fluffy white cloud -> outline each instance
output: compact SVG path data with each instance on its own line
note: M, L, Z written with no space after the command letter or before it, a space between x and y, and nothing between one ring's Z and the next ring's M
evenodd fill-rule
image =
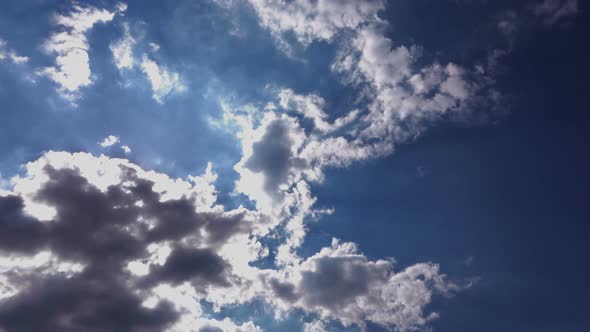
M460 288L445 281L436 264L418 264L396 273L390 261L371 261L358 252L354 244L334 242L332 246L305 260L295 254L306 236L305 222L313 217L315 200L309 183L322 181L324 168L348 166L355 161L380 157L392 153L397 145L419 135L434 121L443 117L469 111L470 106L488 96L491 80L482 66L471 69L452 63L444 64L416 65L421 52L418 46L397 45L385 35L386 24L376 16L383 4L379 2L356 3L369 6L362 10L353 6L319 12L318 8L332 2L289 1L255 1L251 2L258 15L262 26L268 28L277 39L279 47L284 48L285 36L292 32L303 45L319 40L331 42L338 33L347 31L339 41L339 50L331 68L346 83L359 88L369 107L350 111L340 118L329 122L324 99L316 95L300 95L289 89L278 90L276 99L261 107L251 105L236 107L224 107L224 122L233 120L238 126L238 137L242 143L242 158L235 168L240 175L235 190L247 195L259 209L272 217L271 227L281 226L283 243L275 248L275 261L283 270L268 274L267 281L278 298L273 303L283 311L295 307L319 314L322 319L337 319L346 324L363 325L366 320L400 331L412 330L436 318L437 313L426 313L424 309L436 293L446 294ZM310 120L313 125L311 131L304 128L302 118Z
M105 138L105 139L99 143L100 146L104 148L112 146L120 141L119 137L118 136L110 135L106 137Z
M42 47L48 54L52 54L56 56L56 65L42 69L39 74L46 76L55 82L58 86L58 90L63 97L73 102L79 97L79 89L92 84L91 71L89 63L89 53L90 47L86 35L91 28L96 24L110 22L114 17L116 13L110 11L89 6L74 5L72 11L67 14L58 14L53 17L54 24L59 27L60 32L55 32L43 43Z
M301 44L306 45L317 40L332 41L338 33L346 31L338 41L338 54L332 65L332 70L341 76L344 82L359 87L363 98L369 101L369 108L353 110L331 123L326 120L325 103L321 96L312 95L302 96L288 89L279 92L279 104L284 112L293 110L312 120L320 135L310 135L301 150L302 157L317 176L321 177L321 166L345 166L355 161L391 154L397 144L417 136L426 128L429 123L448 114L470 111L469 106L488 95L498 96L488 90L490 81L483 68L467 69L452 63L441 65L437 63L420 66L415 65L421 53L419 46L397 45L384 34L388 24L378 18L377 13L386 5L380 1L315 1L301 0L293 1L251 0L250 3L258 15L261 25L267 28L277 37L293 32ZM326 135L340 128L348 128L349 132L340 136ZM286 40L281 39L278 46L282 47Z
M248 0L258 14L261 25L269 29L275 37L281 38L281 34L289 31L294 32L298 40L304 44L309 44L315 40L330 40L343 29L353 29L367 22L375 19L377 12L384 8L384 1L380 0L359 1L355 0L322 0L314 1L310 0L292 1L270 0Z
M180 93L186 91L186 87L183 83L178 73L170 71L160 66L153 60L144 54L140 65L143 72L149 81L153 92L152 97L159 103L163 103L163 99L171 93Z
M325 101L319 95L301 95L290 89L279 90L269 107L225 108L224 121L232 121L240 127L237 133L242 145L242 159L233 167L239 174L235 189L255 202L255 211L241 207L228 211L217 203L216 176L210 163L203 175L179 179L143 169L126 160L52 151L26 166L26 174L15 178L13 192L1 200L0 227L14 231L2 216L18 216L26 227L15 234L0 231L0 249L24 256L20 244L8 239L26 234L28 255L34 257L41 247L48 247L51 255L64 264L81 264L67 275L72 278L65 288L82 289L90 283L80 271L105 269L94 282L117 291L112 303L129 303L134 325L129 330L145 328L142 324L155 324L153 330L186 331L259 331L251 321L240 326L228 320L205 319L199 300L207 300L216 308L260 299L274 306L278 313L300 308L321 318L304 326L307 331L324 331L323 321L335 319L346 325L356 324L363 327L367 320L398 331L416 330L438 316L426 309L436 294L447 295L461 288L447 281L435 263L417 264L396 272L392 261L367 259L353 243L336 241L308 259L298 257L297 250L304 242L307 220L330 210L315 210L316 199L309 184L322 181L325 167L344 167L355 161L379 157L391 153L396 145L421 133L428 123L450 112L461 111L481 86L469 70L450 63L416 67L418 47L398 45L386 36L376 13L384 7L384 1L296 1L250 0L262 22L282 44L284 33L293 33L304 46L316 40L332 42L340 32L346 31L332 69L349 84L359 87L368 103L367 108L351 110L340 118L329 119ZM70 46L52 47L59 65L53 68L64 92L71 96L79 87L91 84L86 33L95 23L112 20L114 13L79 7L69 16L60 16L58 24L66 29L61 36L54 34L47 43L63 40ZM180 76L144 54L138 66L150 82L154 99L161 104L166 96L186 90ZM18 303L43 303L45 285L27 274L16 280L0 281L9 302L14 299L14 318L20 315ZM126 28L123 38L110 46L118 69L136 67L133 55L134 40ZM269 254L259 239L276 235L275 269L260 269L249 264ZM92 291L76 303L95 306ZM110 135L99 145L112 146L120 140ZM37 300L25 296L32 286L41 295ZM109 323L108 313L97 309L97 318ZM15 322L0 314L0 328ZM68 83L68 71L82 74ZM305 128L302 118L312 121L313 129ZM79 63L81 71L67 63ZM74 315L84 314L70 308ZM141 317L153 317L148 323Z
M325 332L327 331L323 322L319 320L314 320L316 321L309 322L304 324L304 327L303 332Z

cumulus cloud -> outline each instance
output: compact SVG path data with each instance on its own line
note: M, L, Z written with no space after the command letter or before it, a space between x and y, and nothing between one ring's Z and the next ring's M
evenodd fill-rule
M80 154L50 152L25 166L26 174L15 178L13 190L0 198L0 251L12 259L0 267L16 273L0 280L0 327L13 331L117 329L136 331L260 331L251 321L239 325L229 320L207 319L199 300L209 301L215 309L259 299L271 304L279 313L301 308L319 319L304 326L309 331L325 330L322 322L334 319L348 325L364 327L367 320L395 331L413 331L438 317L427 309L435 295L449 295L462 288L447 280L435 263L420 263L398 271L390 260L369 260L353 243L336 241L309 258L298 257L297 250L304 242L307 221L330 209L317 209L310 183L323 181L325 167L344 167L356 161L388 155L400 143L419 135L430 123L449 114L464 112L488 82L478 72L453 63L417 65L420 52L417 46L398 45L384 34L385 24L376 15L384 6L384 1L296 1L250 0L263 26L268 28L281 46L290 33L304 46L316 41L338 42L338 54L331 67L344 83L360 89L366 107L352 109L337 119L329 119L325 100L316 94L302 95L290 89L279 90L269 107L224 107L224 121L236 121L243 157L234 167L239 175L235 189L255 202L255 211L240 207L229 211L217 204L216 175L209 163L204 175L175 180L161 173L146 171L126 160ZM168 95L186 90L179 74L154 61L155 53L144 54L138 63L133 57L134 40L126 28L122 39L110 45L118 69L138 67L150 82L153 98L161 104ZM64 60L84 60L82 77L71 91L63 83L61 89L71 94L90 82L86 33L95 23L112 20L113 13L76 7L72 15L60 17L66 41L83 45L52 51ZM259 241L267 235L276 238L274 268L258 268L252 263L270 253ZM35 322L20 319L28 310L50 306L53 310L35 313ZM108 136L100 145L106 147L119 143L118 136ZM64 73L72 67L50 67ZM110 289L117 294L98 295ZM115 315L124 308L127 315ZM128 154L128 146L120 146ZM311 121L311 128L302 122Z
M482 66L465 68L453 63L417 65L421 52L418 45L398 45L385 34L388 23L379 18L378 14L386 5L380 1L297 1L250 0L250 3L258 15L261 25L271 31L273 35L282 36L293 33L304 46L316 41L338 42L338 53L332 64L332 71L341 77L343 82L359 88L361 95L369 104L366 109L354 109L332 123L327 121L324 99L315 95L300 95L289 89L281 90L278 94L278 104L284 112L294 110L312 121L319 134L310 136L302 148L302 157L317 176L321 179L321 166L345 166L356 160L368 159L390 154L397 144L417 136L433 121L457 113L469 113L475 104L493 108L498 95L491 85L493 81ZM341 128L350 129L345 135L326 135ZM342 38L334 38L342 32Z
M292 133L292 124L285 119L277 119L269 123L264 129L264 135L252 145L252 155L246 161L244 165L249 171L264 174L263 185L264 191L275 199L285 187L289 185L290 170L295 167L298 162L304 162L298 160L294 156L297 152L297 146L296 139ZM294 132L298 128L293 128Z
M49 152L40 159L27 165L27 175L15 179L14 193L0 197L0 251L11 260L0 262L3 273L0 301L0 328L12 331L53 330L99 330L161 331L173 326L185 313L174 308L181 304L171 302L170 295L186 283L197 294L204 294L209 286L226 287L237 280L228 261L220 255L220 248L235 236L247 236L252 226L240 211L226 212L197 197L212 192L209 186L196 188L190 183L145 171L122 159L97 158L90 155ZM143 303L157 294L157 287L169 287L168 296L151 303ZM147 266L148 275L134 274L133 261ZM163 257L153 256L164 248L168 248L168 254Z
M144 55L140 65L143 72L149 81L153 92L152 96L158 103L162 103L165 97L172 93L180 93L185 91L186 87L182 81L179 74L162 67L158 63L151 59L146 55Z
M112 146L120 141L119 137L114 135L110 135L106 137L105 138L105 139L99 143L100 146L104 148Z
M326 332L327 330L323 322L319 320L314 320L316 321L309 322L304 324L303 332Z
M279 47L283 48L289 36L295 36L296 41L304 46L320 41L336 44L338 52L332 63L332 71L341 78L342 82L358 89L364 106L347 111L342 117L329 121L324 99L314 94L302 95L290 89L279 90L274 100L262 107L251 105L224 108L224 120L234 119L240 129L237 135L242 144L242 158L235 168L240 175L235 189L255 201L257 207L274 218L273 225L280 225L284 242L276 248L275 262L282 266L299 266L303 261L296 253L307 232L305 223L321 210L315 208L316 199L310 189L311 182L322 182L326 167L345 167L356 161L381 157L391 154L397 145L415 138L438 119L466 116L475 108L493 109L499 98L489 74L488 62L467 67L450 62L445 64L434 62L429 64L418 61L422 54L420 45L399 45L385 34L388 24L376 16L385 4L378 1L346 3L339 7L333 1L263 1L249 0L257 14L261 25L269 30L275 38ZM297 287L282 283L270 283L277 292L292 298ZM301 305L314 306L322 312L337 311L325 303L315 304L309 299ZM402 323L382 321L381 325L394 326ZM425 324L429 319L417 320L413 324ZM311 130L304 124L304 120L312 123ZM357 324L362 319L349 318Z
M104 9L100 9L90 6L82 6L75 4L69 14L56 14L53 18L54 23L60 31L52 33L50 37L44 42L42 46L45 52L49 54L55 55L56 66L47 67L39 71L39 74L47 77L57 84L59 93L65 98L73 102L79 97L79 89L91 85L92 81L89 59L90 46L87 39L87 34L94 25L98 23L106 23L112 21L116 13Z
M163 174L145 170L125 160L80 153L48 152L39 159L27 164L23 175L15 177L12 191L0 196L0 261L0 329L11 331L58 330L195 331L262 331L252 322L237 324L228 319L216 320L207 318L198 300L205 300L218 307L261 299L281 311L302 309L325 319L336 319L347 325L354 324L361 326L368 320L387 327L408 331L424 324L437 315L425 311L434 295L451 293L458 287L446 281L435 264L418 264L395 273L391 261L371 261L359 252L355 245L334 240L331 246L304 260L279 269L259 269L248 264L261 257L262 249L256 238L265 235L266 222L257 212L243 209L228 210L216 203L215 176L209 164L204 175L191 177L187 180L172 179Z
M359 1L351 0L324 0L316 1L308 0L296 1L264 0L248 0L258 14L261 25L269 29L279 40L284 32L293 32L298 40L305 45L317 40L330 40L343 29L353 29L375 18L377 12L383 9L385 5L384 1L380 0Z
M394 271L392 262L384 260L371 261L361 254L353 243L343 243L333 239L332 245L323 249L289 271L289 276L282 281L270 278L269 285L276 295L279 302L284 302L309 312L316 313L324 319L337 319L347 326L354 324L364 327L367 320L388 328L404 331L412 330L437 317L436 313L427 313L424 308L430 303L434 293L450 295L461 287L445 281L445 276L439 273L437 265L428 263L414 265L398 272ZM323 331L323 324L316 322L305 327L311 331Z

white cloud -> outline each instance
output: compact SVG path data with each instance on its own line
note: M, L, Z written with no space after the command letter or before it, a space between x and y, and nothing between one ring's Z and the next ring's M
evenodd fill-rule
M290 89L278 90L276 99L262 106L250 105L235 107L224 106L223 124L234 121L238 128L237 136L242 144L242 158L235 168L240 175L235 189L252 199L260 211L271 216L270 228L280 227L283 241L275 250L275 262L290 274L279 276L273 286L277 299L273 303L282 310L297 307L320 315L321 319L337 319L346 324L363 325L366 320L400 331L412 330L426 324L437 317L437 313L426 313L425 308L435 293L447 293L460 288L445 281L436 264L418 264L396 273L389 261L370 261L351 244L336 243L304 261L296 253L306 235L306 219L314 215L315 198L310 189L310 183L323 181L325 167L345 167L356 161L381 157L392 153L397 145L419 135L434 121L447 115L468 111L473 100L483 99L491 81L483 68L468 69L452 63L417 65L422 49L417 46L397 45L385 35L386 23L375 17L381 3L371 2L371 10L363 12L347 6L331 12L318 13L318 7L332 2L292 1L288 2L251 0L251 4L258 14L261 24L272 32L280 48L284 47L286 33L292 32L304 46L317 40L331 42L339 32L347 31L339 41L339 52L331 68L346 83L358 88L368 105L365 109L355 109L332 121L328 120L325 100L316 94L300 95ZM338 271L338 277L329 278L335 293L316 286L330 271ZM300 123L301 117L311 120L314 130L306 131ZM360 271L358 276L343 277L348 271ZM340 21L350 14L354 19Z
M258 14L261 25L269 29L275 37L281 38L281 34L290 31L294 32L298 40L304 44L309 44L315 40L330 40L339 32L344 29L354 29L366 22L375 19L376 13L384 8L385 2L381 0L358 1L354 0L324 0L314 1L310 0L292 1L270 0L248 0Z
M351 112L344 117L338 118L332 123L327 122L327 115L324 111L325 103L324 99L316 95L302 95L296 94L292 89L283 89L278 93L279 103L282 108L286 111L293 110L301 114L305 117L313 120L314 125L319 131L326 133L331 132L349 124L355 120L358 114L358 111Z
M344 82L359 88L362 97L369 101L369 107L364 110L353 110L331 123L326 120L325 101L319 96L313 95L301 96L288 89L279 92L279 105L287 112L293 110L312 120L316 129L323 135L311 135L301 149L301 154L316 175L321 178L321 166L348 166L352 161L378 157L392 153L397 144L417 136L426 128L429 123L452 112L470 111L468 107L473 99L486 98L476 95L489 87L490 80L482 70L462 68L452 63L445 65L435 64L416 66L422 50L419 46L396 45L385 33L387 22L380 20L376 14L386 5L380 1L356 2L298 0L294 1L249 0L259 17L261 25L269 29L275 36L279 36L278 44L281 48L285 42L281 36L289 32L294 33L300 43L307 45L317 40L332 41L335 35L343 31L347 31L339 41L339 51L332 65L333 72L338 73ZM350 130L346 135L338 136L326 134L345 127Z
M7 44L7 42L1 38L0 39L0 61L8 59L13 63L19 65L29 62L29 58L25 56L22 56L16 53L17 52L11 49L8 49Z
M56 65L42 69L38 74L46 76L57 84L59 93L65 98L73 102L79 97L79 89L92 84L91 71L89 63L89 55L90 47L86 35L91 28L96 24L110 22L115 17L115 12L111 12L105 9L99 9L90 6L86 7L78 5L74 5L72 11L67 14L56 14L53 19L55 25L59 27L60 32L54 32L42 45L46 53L56 55Z
M119 142L120 140L118 136L110 135L103 140L103 141L99 143L100 146L104 148L109 147Z
M132 152L132 150L129 146L125 145L122 145L121 148L125 154L128 154Z
M134 67L135 63L135 59L133 53L133 48L136 43L135 39L131 36L130 31L129 24L124 22L123 27L124 32L122 38L115 42L110 45L111 50L115 64L119 70L126 69L130 69Z
M141 63L141 68L149 81L153 92L152 97L159 103L163 103L163 99L170 94L175 93L180 93L186 91L186 87L183 83L178 73L170 71L165 68L160 66L154 61L144 54Z
M152 98L162 105L164 98L173 93L181 93L186 91L186 87L179 74L169 70L152 59L145 53L140 60L135 58L134 49L137 44L136 40L131 34L129 25L126 21L123 25L123 36L118 40L110 45L111 50L115 64L119 70L130 70L139 67L148 80L152 91ZM153 53L157 52L160 47L158 44L151 42L147 45Z
M313 320L315 321L309 322L304 324L304 327L303 332L326 332L327 330L323 322L319 320Z

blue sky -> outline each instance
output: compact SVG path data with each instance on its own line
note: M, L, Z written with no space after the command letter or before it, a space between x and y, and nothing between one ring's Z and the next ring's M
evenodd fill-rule
M13 331L428 331L583 331L590 323L585 311L588 294L585 259L589 215L586 202L590 158L586 152L587 132L585 13L584 3L573 0L489 1L219 0L160 2L63 1L3 1L0 13L0 330Z

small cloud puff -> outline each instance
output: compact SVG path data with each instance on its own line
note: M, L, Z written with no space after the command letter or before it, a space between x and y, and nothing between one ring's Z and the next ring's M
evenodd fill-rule
M120 141L119 137L112 135L108 135L103 141L99 143L100 146L104 148L109 147L119 142Z
M121 148L125 154L128 154L132 152L131 148L130 147L126 145L122 145Z
M7 46L7 42L1 38L0 39L0 61L2 61L8 59L14 64L20 65L28 62L29 58L25 56L22 56L18 54L13 50L8 48Z

